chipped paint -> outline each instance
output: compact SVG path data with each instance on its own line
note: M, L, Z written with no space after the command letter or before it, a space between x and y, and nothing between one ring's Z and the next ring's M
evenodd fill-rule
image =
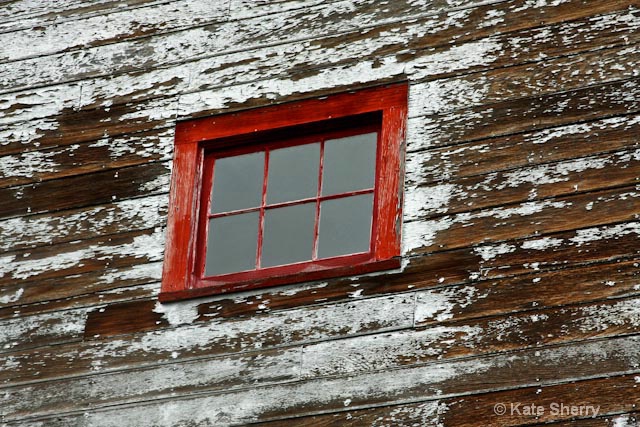
M559 210L571 206L571 202L563 201L545 200L543 201L528 202L512 207L502 207L484 210L477 212L466 212L450 216L429 220L416 220L412 218L408 218L409 221L404 224L403 233L403 253L406 254L418 248L431 246L435 244L438 233L445 231L455 225L471 225L475 219L489 218L500 219L508 219L515 216L522 217L533 215L547 209L552 210ZM410 206L406 209L410 212L416 212L420 210L421 206ZM413 198L408 201L414 201L418 198Z
M130 243L117 246L101 245L93 245L80 249L74 250L74 245L70 245L68 250L64 252L60 251L48 257L33 259L29 256L19 258L17 255L8 255L0 256L0 278L11 278L17 280L23 280L56 271L63 271L83 264L83 261L90 260L107 261L119 258L126 257L143 259L148 262L161 260L164 249L164 233L160 230L156 230L153 234L135 236Z
M38 180L39 175L78 173L72 159L76 150L88 149L112 168L145 160L162 161L167 171L139 187L140 192L163 192L110 204L0 220L0 279L9 285L0 298L2 305L35 303L42 282L51 296L69 280L92 280L76 292L98 292L97 297L127 291L127 284L146 283L145 298L158 295L175 120L193 115L259 105L406 78L411 83L403 251L448 249L438 241L449 229L463 236L465 228L491 217L496 228L535 214L559 215L572 204L551 199L460 213L450 211L451 202L474 196L470 190L446 180L456 176L456 155L472 163L478 153L500 156L494 137L472 147L457 145L472 140L466 130L484 128L499 113L490 104L560 92L567 94L545 111L563 113L572 107L572 90L553 74L568 67L573 84L595 87L612 79L630 79L638 72L631 60L600 65L583 60L582 50L595 48L600 36L611 45L628 43L628 31L639 28L635 8L562 23L562 10L550 10L571 0L523 0L516 3L411 0L386 4L371 2L299 0L273 2L237 0L207 4L198 1L149 3L142 7L116 1L125 9L73 17L61 16L32 16L47 23L38 31L4 32L18 47L4 53L19 60L0 70L0 91L5 92L0 143L10 153L0 157L0 177ZM454 409L434 399L447 395L450 383L466 384L456 394L491 391L485 378L503 378L518 363L529 378L515 376L505 387L530 385L535 368L553 385L578 375L600 375L599 365L622 354L637 364L639 346L636 337L538 349L532 353L486 343L531 342L527 331L547 326L548 312L498 316L463 325L451 322L477 308L488 295L469 285L444 286L450 279L441 269L428 278L436 289L375 297L365 278L390 272L354 277L342 303L327 302L328 282L157 305L153 309L170 324L153 330L64 346L82 336L86 308L71 309L1 321L0 346L6 353L0 362L11 393L0 393L3 421L53 414L61 425L76 416L82 425L226 425L261 421L275 409L348 410L370 407L372 399L380 408L427 398L409 411L399 405L373 425L397 425L410 415L419 425L438 425L442 414ZM606 170L640 158L640 152L611 153L603 151L607 156L566 160L535 166L504 166L504 184L496 184L494 173L478 186L490 192L532 185L531 199L537 198L536 186L572 181L586 170ZM594 241L638 234L638 224L630 223L578 230L574 238L547 237L494 243L474 239L471 249L483 266L519 250L546 251L566 245L579 248ZM599 144L598 130L634 125L629 115L541 130L552 123L536 122L534 130L505 127L481 138L526 131L521 140L551 153L559 141ZM639 327L637 303L630 300L583 308L573 327L589 334L612 331L624 324ZM58 119L79 109L102 113L101 131L85 137L87 129ZM223 299L258 308L261 314L246 318L221 318L215 311L215 303ZM537 22L548 14L560 23L500 33L517 11ZM608 201L634 201L640 193L626 190L612 197L595 199L584 207L596 215ZM270 311L275 299L300 296L314 305ZM547 367L568 360L583 367L561 377ZM64 345L44 346L33 352L17 353L37 339ZM59 146L55 131L79 138L69 146ZM494 36L477 39L471 29L495 27ZM84 304L56 294L53 307ZM613 96L633 100L635 89L629 84ZM140 124L132 135L118 136L120 125ZM199 319L198 305L210 304L215 312ZM123 244L108 243L131 232L138 236ZM425 286L418 274L406 289ZM404 257L402 265L414 267L414 258ZM532 62L555 54L557 61ZM633 58L638 46L630 46L627 57ZM513 70L523 73L519 79L505 73ZM474 11L471 6L497 4ZM19 187L14 196L28 197ZM39 146L45 133L48 147ZM15 370L20 380L6 376ZM93 246L88 239L103 239ZM614 276L604 286L617 283Z
M486 298L489 294L478 294L478 289L472 286L466 286L462 287L452 287L417 293L415 323L418 324L435 321L440 322L452 319L454 316L454 310L463 309L471 305L476 301L480 299Z
M0 250L7 251L19 247L24 248L69 241L82 237L87 237L87 230L91 230L96 235L105 234L103 230L120 231L131 231L158 227L163 226L166 220L166 212L168 200L168 195L159 195L120 201L113 204L73 211L68 211L63 215L43 215L11 218L0 221Z
M7 295L3 296L0 297L0 304L10 304L19 301L24 292L24 288L20 288L14 292Z
M481 246L474 248L474 252L481 256L484 261L487 261L495 258L500 255L514 252L517 248L516 246L504 243L497 245L487 245Z
M540 239L528 240L521 244L521 248L527 250L531 249L532 250L543 251L552 248L560 246L564 241L563 239L554 238L550 237L545 237Z
M586 307L581 310L585 315L579 325L580 330L584 332L601 332L613 327L630 324L633 328L640 328L640 300L626 300L607 306L594 306Z

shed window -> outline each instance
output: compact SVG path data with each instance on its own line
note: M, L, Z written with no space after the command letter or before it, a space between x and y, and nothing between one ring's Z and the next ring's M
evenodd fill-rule
M406 107L406 85L395 85L261 109L180 123L177 130L170 210L161 299L166 300L331 277L397 267L399 263L400 237L401 165Z

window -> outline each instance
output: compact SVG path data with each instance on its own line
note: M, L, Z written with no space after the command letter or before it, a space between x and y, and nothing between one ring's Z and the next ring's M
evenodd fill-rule
M298 102L183 122L177 125L161 300L165 301L196 296L355 274L398 267L400 250L402 166L407 90L406 85L393 85Z

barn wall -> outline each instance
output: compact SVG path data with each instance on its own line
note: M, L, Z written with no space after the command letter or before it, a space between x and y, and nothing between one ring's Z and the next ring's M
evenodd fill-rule
M640 398L640 79L640 3L636 0L91 0L3 0L0 4L0 409L3 426L216 426L255 423L273 426L530 425L555 420L557 426L638 426ZM405 80L410 83L403 236L403 267L394 271L165 304L158 303L175 121L268 105ZM544 405L547 411L538 417L517 414L494 415L494 404L504 402ZM549 413L553 403L600 405L598 418Z

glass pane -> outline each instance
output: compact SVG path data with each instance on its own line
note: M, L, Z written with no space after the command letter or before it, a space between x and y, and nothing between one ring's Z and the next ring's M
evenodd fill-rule
M337 139L325 141L323 173L322 194L329 195L355 191L374 187L377 138L377 133L370 133Z
M293 201L313 197L317 194L319 170L320 143L285 148L271 151L269 155L269 166L267 192L267 200L269 204Z
M211 207L213 213L218 213L260 206L261 202L264 172L264 152L260 152L236 156L215 159Z
M265 210L265 219L261 267L267 267L288 264L312 259L316 203L314 202L304 204Z
M373 193L324 201L321 205L319 229L318 258L325 258L355 253L368 252L370 245L371 224L373 208Z
M247 213L214 218L210 220L209 225L207 245L205 276L217 275L255 269L257 249L259 212L255 211Z

